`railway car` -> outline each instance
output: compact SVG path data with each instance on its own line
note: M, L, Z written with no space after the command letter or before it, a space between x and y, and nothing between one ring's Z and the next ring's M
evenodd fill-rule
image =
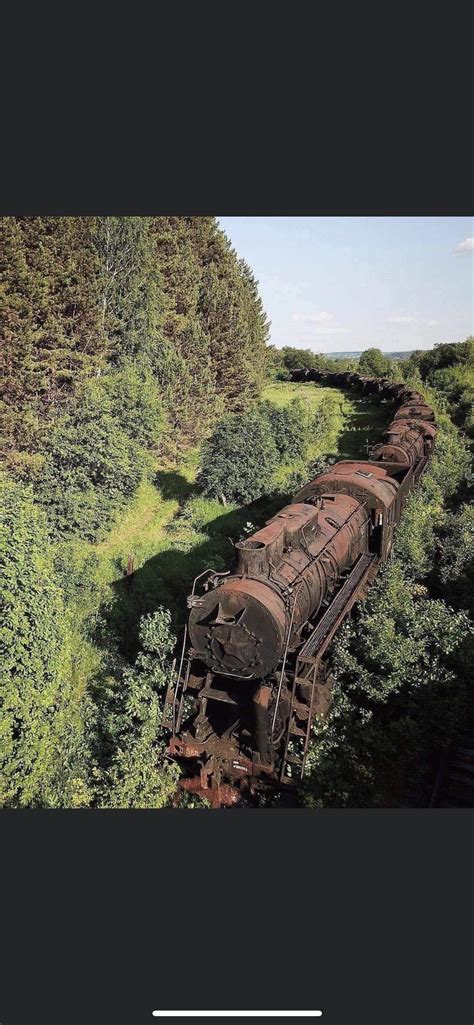
M214 806L239 802L244 794L269 785L294 786L303 776L312 722L327 715L331 705L332 679L325 656L335 633L391 553L395 531L407 497L430 458L436 434L435 415L420 393L402 386L359 375L315 370L294 370L292 380L319 380L402 402L382 438L363 460L342 460L306 484L263 528L237 543L235 568L223 574L208 570L195 580L188 602L189 616L180 657L175 661L166 693L163 726L170 731L169 753L195 769L181 786L207 797Z

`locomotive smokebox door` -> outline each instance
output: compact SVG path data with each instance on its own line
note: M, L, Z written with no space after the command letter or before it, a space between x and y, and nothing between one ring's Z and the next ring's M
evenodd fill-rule
M252 580L240 579L228 581L205 594L191 611L189 621L189 632L193 648L200 659L214 672L235 676L240 679L259 679L271 672L278 662L284 644L285 628L285 607L281 598L263 584Z

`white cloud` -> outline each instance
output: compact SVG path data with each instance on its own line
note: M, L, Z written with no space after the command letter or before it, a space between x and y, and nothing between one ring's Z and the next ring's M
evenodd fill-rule
M322 311L317 313L293 313L292 320L304 323L326 323L334 319L334 315L326 311Z
M454 249L454 253L459 253L457 254L474 252L474 237L469 237L462 241L458 243Z
M408 326L416 326L419 328L425 326L431 327L438 326L439 321L435 319L426 319L416 312L415 314L409 315L393 315L387 318L387 323L399 326L399 327Z

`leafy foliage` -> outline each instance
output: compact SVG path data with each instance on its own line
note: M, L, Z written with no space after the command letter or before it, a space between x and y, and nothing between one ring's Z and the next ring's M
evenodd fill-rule
M463 429L470 438L474 438L474 339L470 337L463 342L439 344L427 352L419 351L412 354L407 364L407 372L419 375L420 380L435 388L438 395L445 400L454 423Z
M317 354L313 351L309 349L301 349L289 347L283 347L278 353L280 365L287 371L295 369L334 369L334 362L330 359L321 354Z
M203 445L202 466L197 482L205 495L243 503L248 503L254 501L271 488L273 477L278 461L278 453L268 418L257 406L245 414L235 414L220 423L209 440Z
M434 453L429 465L422 478L419 487L409 496L401 522L398 526L395 539L394 552L409 574L419 579L425 578L432 568L438 545L438 533L445 523L446 515L445 504L458 489L469 470L470 456L467 447L445 417L438 415L438 430Z
M445 745L460 727L466 713L468 691L464 668L459 663L459 655L466 636L473 631L465 612L454 612L443 601L429 598L425 588L411 582L399 564L393 563L371 590L358 620L346 624L336 642L334 654L334 668L337 681L334 692L334 707L327 723L317 726L309 760L309 776L305 792L305 801L312 806L401 804L408 788L421 776L434 747Z
M75 692L69 645L69 624L60 589L54 579L43 517L33 504L30 492L20 484L1 478L0 553L3 584L2 624L0 633L2 654L1 689L0 799L2 804L17 806L79 804L87 803L88 791L85 774L83 731L86 709L83 697Z
M383 355L382 351L378 348L369 348L362 353L358 361L358 370L361 374L366 375L380 377L391 376L391 361Z
M450 601L458 607L466 608L472 615L474 611L474 508L471 504L465 503L459 507L456 513L452 512L446 519L444 534L439 543L440 551L440 562L439 566L440 578Z
M305 456L308 444L308 431L309 425L307 413L300 399L294 399L288 406L277 406L267 401L261 404L262 415L268 418L269 425L281 460L292 460L301 458Z
M95 539L108 526L112 515L126 497L133 494L144 473L146 462L144 453L124 430L114 412L114 397L108 397L106 389L88 386L83 390L83 403L64 415L50 431L44 450L45 457L41 477L35 484L35 494L47 513L51 535L55 538L78 532L85 538ZM148 408L149 420L143 419L141 428L144 433L155 427L152 412Z
M310 757L310 771L303 797L309 805L396 805L413 802L413 794L419 793L424 774L429 781L431 759L455 737L464 724L471 700L468 667L473 652L473 628L465 610L472 610L472 509L466 504L454 518L450 505L469 477L470 451L442 409L436 392L428 392L428 399L435 406L438 428L435 451L416 491L411 493L396 533L393 560L353 620L343 628L333 648L334 706L327 722L316 727ZM448 599L459 611L454 611L440 595Z
M162 712L159 693L166 685L170 669L166 661L176 641L170 631L170 612L160 607L155 613L142 618L140 630L142 649L133 667L124 669L120 679L110 680L96 695L97 715L95 736L97 747L92 753L97 790L96 801L99 807L126 808L160 808L168 803L176 788L179 772L177 765L165 759L163 742L158 740Z

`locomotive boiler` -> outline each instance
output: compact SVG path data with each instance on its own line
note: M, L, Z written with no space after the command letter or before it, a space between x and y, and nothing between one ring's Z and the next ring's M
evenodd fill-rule
M189 619L189 633L194 653L212 672L250 681L261 679L272 673L282 657L286 644L291 649L297 645L303 629L334 589L343 572L353 564L358 556L368 551L368 533L369 521L365 507L347 494L322 494L316 501L294 503L284 508L259 531L236 545L238 558L235 570L230 578L221 579L193 604Z
M331 706L332 677L326 655L336 631L357 600L364 596L379 567L390 557L395 531L406 500L430 458L436 433L435 415L420 393L403 385L358 375L303 370L293 372L294 380L312 380L357 388L361 393L374 394L399 406L382 438L363 460L342 460L306 484L263 528L235 544L236 562L231 572L219 573L208 569L195 580L188 602L189 616L180 657L174 664L165 699L163 726L170 730L169 753L195 768L195 774L183 780L181 786L208 798L214 806L240 801L242 794L275 782L293 786L303 775L313 721L326 716Z

